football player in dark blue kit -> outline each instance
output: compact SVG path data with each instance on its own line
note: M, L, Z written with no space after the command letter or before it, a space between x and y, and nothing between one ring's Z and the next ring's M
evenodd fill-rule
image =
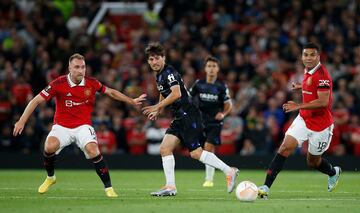
M225 83L217 79L220 68L220 63L218 59L214 57L210 56L205 59L205 65L206 79L202 80L197 80L194 84L189 90L191 97L198 99L199 108L201 112L205 128L204 131L206 138L203 148L206 151L214 153L215 151L215 146L219 145L221 144L220 135L223 123L224 117L231 112L232 106L231 100L229 95L229 91ZM203 187L213 187L213 180L215 168L205 164L205 169L206 173L205 178L205 182L203 183Z
M173 151L180 143L189 149L191 157L205 164L213 167L222 170L226 176L227 186L227 190L230 194L234 189L239 170L236 168L230 167L212 153L202 149L201 145L203 126L201 117L198 108L191 103L187 90L179 73L171 66L165 63L165 49L158 43L150 43L145 50L145 55L148 63L152 71L156 72L156 77L157 87L160 93L159 102L155 105L143 107L143 113L151 120L155 120L161 112L166 106L170 107L173 113L174 118L162 141L160 148L160 153L162 157L163 168L166 180L166 185L159 190L151 193L152 196L173 196L177 193L175 181L175 160L173 155Z

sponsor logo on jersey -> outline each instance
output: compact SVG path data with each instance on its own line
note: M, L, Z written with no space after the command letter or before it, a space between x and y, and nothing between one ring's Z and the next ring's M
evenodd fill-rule
M173 83L172 82L176 81L174 74L171 74L167 76L169 83Z
M217 101L218 99L218 95L211 94L205 93L200 93L199 96L201 100L208 101Z
M82 102L77 102L70 100L65 100L65 106L68 107L80 106L81 105L86 104L90 101L87 100Z
M319 80L319 85L317 86L322 87L330 87L330 80Z

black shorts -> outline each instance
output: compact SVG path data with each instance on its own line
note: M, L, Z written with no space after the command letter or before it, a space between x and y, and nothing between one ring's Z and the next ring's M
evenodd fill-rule
M222 127L221 125L206 125L204 130L205 138L206 140L204 141L212 144L215 145L219 145L221 144L221 140L220 136Z
M174 135L179 138L181 143L186 147L188 148L190 152L200 147L204 140L203 131L203 126L201 117L200 112L195 108L193 108L188 110L187 115L183 116L182 118L173 120L169 128L167 129L166 134L170 134Z

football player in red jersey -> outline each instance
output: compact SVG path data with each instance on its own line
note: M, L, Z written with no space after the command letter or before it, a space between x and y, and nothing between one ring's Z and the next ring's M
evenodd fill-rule
M118 196L112 187L108 168L98 148L97 140L95 131L91 124L91 116L94 106L96 92L101 92L116 100L125 102L133 106L140 105L147 95L143 94L135 99L130 98L118 91L105 86L94 78L85 76L86 68L85 60L83 56L79 54L74 54L69 59L69 74L61 76L53 81L32 100L28 104L19 120L15 124L13 134L15 136L21 134L27 121L32 113L38 105L55 97L56 101L56 108L53 125L52 129L46 139L44 146L44 166L48 175L43 184L39 187L38 192L42 194L48 191L51 185L56 184L56 178L54 174L54 164L56 156L63 148L74 142L84 152L85 156L93 162L96 171L103 183L105 188L105 192L108 197L116 197Z
M308 145L307 162L308 166L314 168L323 173L328 175L328 191L330 192L336 187L341 171L340 167L334 167L326 160L321 155L328 149L331 141L334 124L331 112L332 98L332 80L325 66L320 63L320 47L314 43L309 43L303 46L302 57L302 61L305 67L304 74L304 78L302 84L297 83L293 83L293 90L301 89L303 102L298 104L290 100L282 106L286 113L300 110L299 114L293 122L285 134L285 137L276 155L270 164L267 173L266 179L264 185L259 187L259 198L267 198L271 186L276 178L277 174L281 171L285 161L293 151L307 141Z

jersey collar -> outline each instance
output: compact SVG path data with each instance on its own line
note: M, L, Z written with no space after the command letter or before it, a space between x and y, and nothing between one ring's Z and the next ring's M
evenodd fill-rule
M67 76L67 79L70 87L81 86L85 86L85 76L79 84L75 84L74 81L73 83L70 77L70 72Z
M313 75L320 66L322 64L319 62L315 67L308 71L305 69L306 73L311 74L309 75Z

